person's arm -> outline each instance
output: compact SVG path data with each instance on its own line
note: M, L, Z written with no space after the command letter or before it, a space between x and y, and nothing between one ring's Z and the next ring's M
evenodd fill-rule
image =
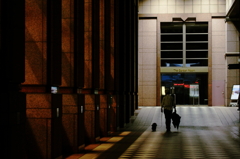
M176 97L174 93L173 98L173 106L176 111L176 98L174 97Z
M164 106L165 101L164 103L165 99L164 97L162 100L161 108L161 112L163 112Z

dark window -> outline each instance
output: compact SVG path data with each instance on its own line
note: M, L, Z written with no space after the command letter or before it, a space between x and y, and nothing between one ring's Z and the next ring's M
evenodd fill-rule
M191 67L204 66L208 66L208 22L188 22L184 23L180 22L161 22L161 38L160 36L161 43L161 67Z

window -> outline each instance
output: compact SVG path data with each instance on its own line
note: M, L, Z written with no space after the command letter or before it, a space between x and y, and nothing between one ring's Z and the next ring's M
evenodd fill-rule
M206 22L162 22L161 25L161 67L197 67L208 66L208 23Z

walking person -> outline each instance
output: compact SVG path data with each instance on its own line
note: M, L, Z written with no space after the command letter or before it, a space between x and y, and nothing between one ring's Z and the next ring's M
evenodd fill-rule
M165 91L166 96L163 97L162 102L161 112L163 113L164 112L165 117L165 121L167 132L170 132L171 130L171 121L173 110L174 108L176 112L176 106L174 102L174 98L171 96L170 91L171 90L167 89Z

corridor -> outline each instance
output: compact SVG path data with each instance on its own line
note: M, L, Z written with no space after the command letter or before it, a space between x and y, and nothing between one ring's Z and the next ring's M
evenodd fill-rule
M139 158L143 159L147 158L151 159L166 158L214 158L218 159L227 158L240 158L240 135L239 112L237 111L237 107L192 107L182 106L177 108L177 113L182 117L179 129L173 128L171 133L165 133L164 114L161 113L160 107L141 107L135 111L135 115L132 119L132 124L128 125L128 129L125 129L117 134L113 134L112 137L102 138L100 143L87 146L84 153L80 154L75 154L65 158L70 159L91 159L95 158L100 159L110 159ZM151 132L151 125L153 122L157 122L157 132Z

